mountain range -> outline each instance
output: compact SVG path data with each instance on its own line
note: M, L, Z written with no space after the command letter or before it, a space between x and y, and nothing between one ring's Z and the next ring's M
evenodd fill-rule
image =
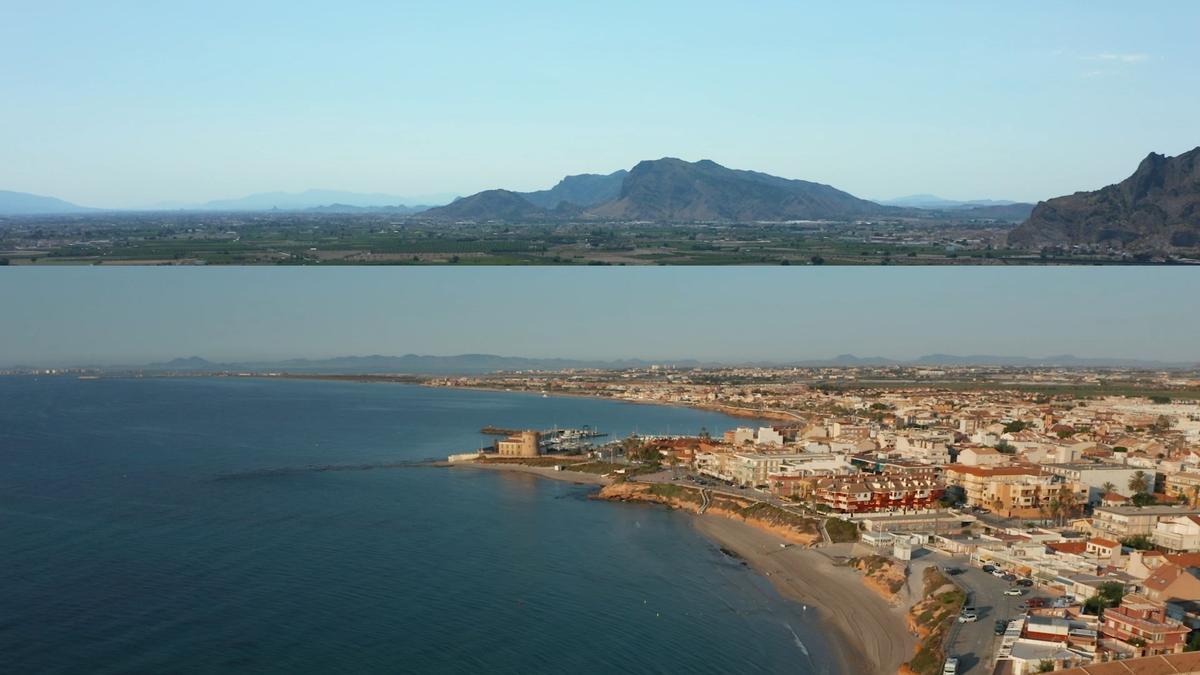
M984 199L963 201L946 199L932 194L915 194L891 199L875 200L879 204L885 205L936 210L945 210L962 209L985 206L1005 206L1020 203L1012 200L1002 200Z
M1105 245L1128 250L1153 250L1200 247L1200 146L1175 157L1152 153L1143 159L1133 174L1121 182L1090 192L1081 192L1040 202L1027 220L1010 233L1008 239L1010 245L1030 249L1046 246L1077 245Z
M607 174L582 174L566 176L550 189L527 192L493 189L449 201L449 194L409 198L388 194L312 189L301 192L269 192L199 203L159 203L145 210L225 211L311 211L327 213L354 213L373 212L414 215L433 220L498 220L502 221L579 219L674 222L828 220L850 220L873 217L961 217L1018 221L1026 217L1029 205L993 200L956 202L929 195L916 195L879 204L817 182L783 178L756 171L730 169L710 160L690 162L675 158L641 161L630 170L620 170ZM0 215L82 213L90 210L55 198L0 192ZM420 204L445 204L430 208Z
M322 189L311 189L300 192L275 192L257 193L234 199L215 200L192 206L191 209L230 211L289 210L304 210L334 206L345 208L388 208L417 212L427 207L403 206L408 205L445 203L455 197L448 195L430 195L414 197L404 197L380 193L362 193Z
M74 204L57 198L27 193L0 190L0 215L22 215L67 214L96 212L100 210Z
M682 368L731 366L786 367L859 367L920 366L931 367L974 366L1088 368L1122 367L1152 369L1197 368L1197 362L1168 362L1140 359L1104 358L1086 358L1067 355L1036 357L931 354L912 359L895 359L884 357L863 357L847 354L826 359L738 362L703 361L692 359L661 361L638 359L605 360L599 359L532 358L479 354L444 356L408 354L401 356L352 356L323 359L294 359L278 361L238 362L213 362L196 356L140 366L123 366L115 370L138 369L177 372L279 372L325 374L474 374L502 371L533 370L596 369L612 370L647 367L656 364L668 364Z

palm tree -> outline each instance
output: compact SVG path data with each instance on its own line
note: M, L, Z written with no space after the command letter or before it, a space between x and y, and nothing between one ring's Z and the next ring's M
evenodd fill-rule
M1056 499L1061 510L1064 521L1072 517L1076 510L1078 503L1077 496L1070 486L1064 483L1059 489Z
M1110 481L1106 481L1101 485L1101 489L1104 495L1114 492L1116 489L1116 485Z
M1149 492L1147 477L1145 471L1139 470L1129 479L1128 488L1136 494L1143 494Z

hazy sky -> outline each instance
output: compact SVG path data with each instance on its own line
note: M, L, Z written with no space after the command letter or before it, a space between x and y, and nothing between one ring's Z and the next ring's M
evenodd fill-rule
M1185 268L881 268L859 267L825 268L519 268L54 268L16 267L0 271L0 365L139 363L195 355L215 360L372 355L487 353L535 357L766 360L824 358L846 353L906 358L932 353L1040 356L1070 353L1078 356L1200 361L1200 314L1193 310L1200 293L1200 274Z
M0 10L0 188L53 195L87 205L128 208L168 200L197 201L256 192L317 187L409 195L548 187L564 174L625 169L641 159L676 156L825 182L870 199L930 191L951 198L991 197L1034 200L1117 182L1151 150L1175 155L1199 144L1200 3L1184 0L1140 6L1127 0L1063 2L879 2L835 3L611 0L607 2L302 2L6 0Z

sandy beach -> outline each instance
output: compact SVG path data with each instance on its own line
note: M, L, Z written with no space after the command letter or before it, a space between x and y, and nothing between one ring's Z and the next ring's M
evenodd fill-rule
M903 608L893 607L866 585L855 571L834 565L832 560L819 550L792 546L781 548L782 538L738 521L714 515L695 516L696 529L715 542L741 556L757 571L765 576L783 596L818 609L827 620L834 638L831 642L841 653L842 662L848 673L872 673L892 675L913 655L917 638L908 631Z
M821 550L794 545L780 548L785 539L746 523L716 514L691 515L698 531L718 545L739 555L757 572L769 580L782 596L816 609L829 625L830 643L837 651L846 673L892 675L913 655L917 639L907 628L904 607L893 607L865 583L860 575L852 569L835 565L830 556ZM531 474L547 479L606 486L611 480L599 475L514 464L494 464L463 462L448 465L458 468L469 468ZM849 550L848 546L838 545L837 550Z

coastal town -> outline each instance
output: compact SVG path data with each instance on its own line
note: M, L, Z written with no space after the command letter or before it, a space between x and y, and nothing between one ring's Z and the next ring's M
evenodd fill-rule
M769 531L786 547L816 551L854 571L904 616L915 639L904 664L870 663L871 669L919 673L1175 673L1200 665L1200 559L1200 382L1195 373L1033 368L682 369L666 366L624 371L529 372L429 379L427 385L605 397L637 403L686 405L723 411L746 419L746 424L721 432L605 439L589 449L561 448L537 431L516 431L487 451L453 456L454 464L513 466L563 477L589 475L604 484L598 498L659 503L700 514L723 515Z

